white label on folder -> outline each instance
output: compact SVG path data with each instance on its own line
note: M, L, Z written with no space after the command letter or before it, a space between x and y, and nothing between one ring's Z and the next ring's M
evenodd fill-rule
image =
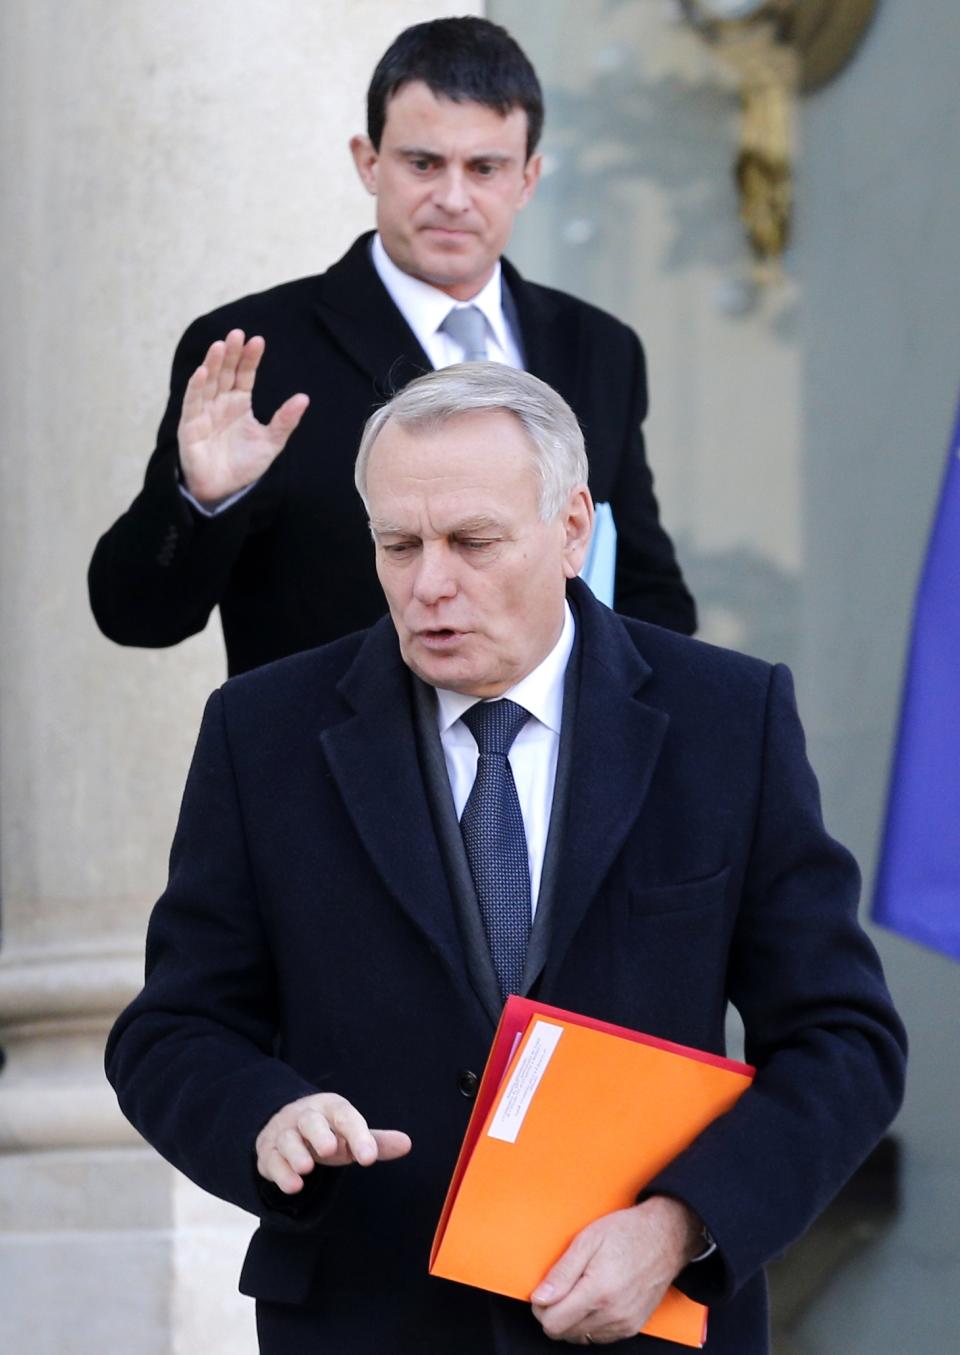
M506 1086L487 1135L509 1143L515 1143L531 1102L563 1032L564 1027L537 1020L526 1046Z

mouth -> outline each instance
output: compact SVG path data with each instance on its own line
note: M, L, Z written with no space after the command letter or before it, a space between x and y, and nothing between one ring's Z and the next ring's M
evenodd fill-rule
M455 647L462 639L465 633L451 628L431 628L416 632L417 641L432 652L443 652Z
M442 225L428 225L421 228L422 233L448 240L470 239L476 234L474 230L462 227L457 227Z

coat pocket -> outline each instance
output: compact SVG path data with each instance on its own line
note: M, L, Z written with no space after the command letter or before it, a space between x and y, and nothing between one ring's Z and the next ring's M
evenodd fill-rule
M638 915L650 916L675 913L719 906L724 901L731 869L727 866L708 875L681 882L656 885L645 889L631 890L629 895L631 912Z

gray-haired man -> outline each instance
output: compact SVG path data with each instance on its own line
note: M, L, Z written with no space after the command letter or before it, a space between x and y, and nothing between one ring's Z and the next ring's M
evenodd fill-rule
M566 404L534 376L481 362L430 374L413 383L369 423L356 468L390 616L368 631L231 681L210 700L185 796L167 887L150 924L147 985L113 1030L107 1064L126 1113L162 1153L202 1185L261 1216L241 1285L256 1297L263 1352L546 1352L556 1339L655 1352L673 1347L636 1334L671 1281L711 1306L708 1352L761 1355L767 1350L763 1264L798 1236L867 1153L898 1106L904 1042L874 951L856 921L857 868L824 830L786 671L610 613L577 580L593 521L579 426ZM642 1202L593 1221L565 1250L525 1305L426 1276L428 1247L503 997L516 988L556 1005L719 1052L728 1000L742 1012L756 1085L652 1182ZM570 1140L570 1157L590 1171L590 1143Z

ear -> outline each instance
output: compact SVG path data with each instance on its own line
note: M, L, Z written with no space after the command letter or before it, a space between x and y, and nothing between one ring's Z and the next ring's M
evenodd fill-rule
M364 186L370 194L376 195L377 189L377 170L379 155L368 136L358 134L351 138L349 145L358 174Z
M594 505L587 485L581 484L572 491L566 506L561 513L564 530L563 560L565 578L573 578L580 574L586 559L594 522Z
M541 176L543 161L543 155L539 152L535 152L527 161L523 170L523 183L517 205L518 210L523 207L529 202L533 195Z

